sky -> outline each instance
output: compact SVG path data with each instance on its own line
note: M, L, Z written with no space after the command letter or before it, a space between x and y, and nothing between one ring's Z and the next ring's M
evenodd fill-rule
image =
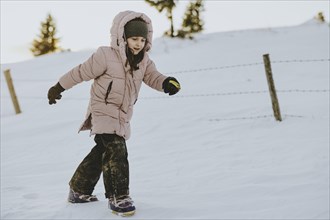
M169 22L166 17L165 12L160 13L154 8L148 5L144 0L118 1L66 1L62 0L54 1L7 1L1 0L1 63L6 63L17 62L33 58L32 54L29 49L33 40L39 33L40 23L45 20L48 13L52 15L55 20L58 32L56 36L60 38L60 46L65 49L69 49L75 51L94 49L100 46L109 45L110 41L110 29L113 19L120 11L131 10L145 13L150 17L153 23L154 31L154 39L162 36L165 31L169 29ZM326 20L329 21L329 0L279 1L235 1L206 0L202 17L205 23L204 28L204 33L208 33L259 28L270 28L274 27L298 25L303 23L312 18L319 12L323 12ZM177 1L177 5L174 11L174 28L177 29L180 27L186 6L189 1L185 0Z

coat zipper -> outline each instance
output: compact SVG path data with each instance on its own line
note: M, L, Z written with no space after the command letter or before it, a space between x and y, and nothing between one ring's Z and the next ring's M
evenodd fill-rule
M107 87L107 91L105 97L105 104L107 105L108 104L107 99L111 90L113 82L112 80L109 84L108 89Z

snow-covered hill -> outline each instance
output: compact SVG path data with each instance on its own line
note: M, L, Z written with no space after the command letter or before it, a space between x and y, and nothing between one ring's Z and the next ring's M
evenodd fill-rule
M144 86L136 105L132 123L132 136L128 143L131 179L131 194L136 204L137 212L133 219L329 219L329 25L314 22L292 27L239 31L199 35L193 41L162 38L155 40L150 55L162 73L176 77L181 83L183 89L178 95L170 97ZM3 74L1 74L1 219L117 219L107 207L101 178L94 192L99 198L99 202L88 204L70 204L66 202L68 191L68 182L77 166L94 145L93 139L88 132L77 134L77 130L84 117L88 102L90 82L81 84L63 93L63 98L55 105L48 105L47 90L58 81L60 76L89 57L93 51L83 51L49 55L24 62L0 65L2 70L10 68L16 91L23 113L15 115ZM274 121L262 59L262 54L270 54L283 122Z

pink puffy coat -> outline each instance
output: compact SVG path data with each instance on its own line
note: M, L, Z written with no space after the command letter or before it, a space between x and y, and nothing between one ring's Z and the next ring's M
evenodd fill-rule
M103 133L116 134L127 139L130 137L130 122L133 112L133 106L137 100L142 81L151 87L159 91L163 91L162 84L167 77L158 72L153 62L146 52L143 59L139 64L139 69L135 71L131 75L129 64L125 65L127 60L125 51L126 43L123 38L125 24L129 21L135 18L140 17L147 23L149 32L146 46L148 51L151 47L153 29L151 21L145 14L131 11L126 11L118 14L114 19L111 29L111 47L100 47L88 60L74 68L60 78L59 82L63 88L67 90L81 82L94 79L90 92L90 100L85 120L79 130L91 130L91 134L101 134Z

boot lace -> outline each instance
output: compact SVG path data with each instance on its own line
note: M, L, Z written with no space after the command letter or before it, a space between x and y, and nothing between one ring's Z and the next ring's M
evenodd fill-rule
M130 196L123 196L118 198L114 197L113 200L115 205L117 206L126 205L124 204L129 204L133 205L133 202Z
M98 198L94 195L87 195L81 194L83 195L79 195L79 199L81 199L87 201L92 201Z

